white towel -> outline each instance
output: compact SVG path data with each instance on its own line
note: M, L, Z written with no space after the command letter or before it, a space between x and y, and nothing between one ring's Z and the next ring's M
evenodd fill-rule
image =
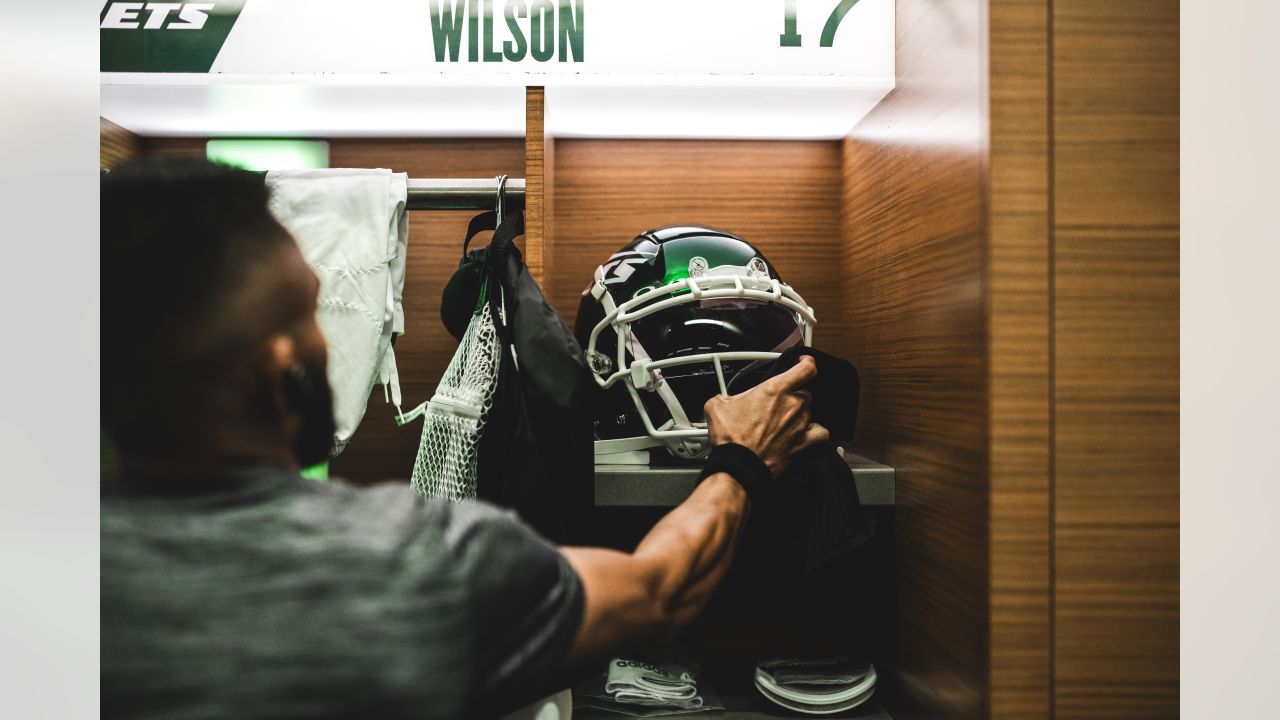
M615 702L648 706L673 707L692 710L702 706L703 700L698 695L696 682L689 673L678 667L667 668L636 660L614 659L609 665L605 691Z
M303 254L320 279L318 322L328 344L328 378L333 391L336 430L332 455L336 455L346 446L363 416L374 382L382 383L399 411L401 400L391 336L405 331L402 301L407 243L407 175L384 169L327 169L268 172L266 179L272 213L299 243Z

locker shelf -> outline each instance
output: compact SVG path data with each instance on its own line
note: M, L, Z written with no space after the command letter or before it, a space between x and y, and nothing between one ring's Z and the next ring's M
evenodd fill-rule
M688 497L697 483L698 467L653 467L638 465L596 465L595 470L595 507L673 507ZM868 506L891 506L895 504L895 472L892 468L846 452L845 457L853 472L861 503Z

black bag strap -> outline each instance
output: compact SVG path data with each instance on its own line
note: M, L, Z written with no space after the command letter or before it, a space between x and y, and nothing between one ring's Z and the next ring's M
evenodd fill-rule
M488 247L490 257L496 256L500 257L504 255L516 237L522 236L525 232L524 215L522 211L508 213L501 227L496 226L497 214L493 211L488 211L473 217L469 224L463 248L463 259L468 254L470 243L478 233L485 231L494 231L494 235Z
M462 253L464 260L468 252L469 245L474 236L484 231L492 231L496 230L497 215L495 211L489 211L480 214L473 217L469 224L467 234L465 238Z
M507 253L515 238L523 235L525 231L523 212L514 212L508 214L501 226L496 229L489 246L489 259L502 258Z
M485 278L493 278L493 283L488 286L488 296L499 337L505 346L511 346L514 340L510 320L503 308L504 288L514 301L515 287L504 287L502 265L505 261L513 245L514 239L524 233L523 212L515 212L507 215L495 232L485 254Z

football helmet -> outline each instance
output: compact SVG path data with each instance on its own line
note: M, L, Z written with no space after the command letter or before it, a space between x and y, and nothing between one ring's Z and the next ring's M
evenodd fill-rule
M596 269L592 280L582 294L574 329L600 393L596 405L596 453L598 461L629 462L606 459L664 446L676 457L687 460L703 457L709 449L703 406L712 395L738 393L762 381L768 365L790 346L811 344L814 310L784 281L766 257L744 239L724 231L702 226L669 226L642 233Z

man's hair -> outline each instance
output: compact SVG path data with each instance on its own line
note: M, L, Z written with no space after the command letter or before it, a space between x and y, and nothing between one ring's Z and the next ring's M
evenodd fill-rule
M245 290L245 278L255 264L269 261L290 238L270 214L264 176L201 160L164 160L138 162L104 174L101 180L101 416L104 426L123 451L161 451L198 431L237 364L246 354L245 339L232 331L238 320L228 317L235 296Z

